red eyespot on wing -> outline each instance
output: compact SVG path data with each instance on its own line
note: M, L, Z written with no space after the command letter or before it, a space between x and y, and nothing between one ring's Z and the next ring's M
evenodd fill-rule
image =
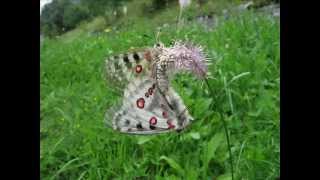
M142 70L142 66L141 65L137 65L135 69L136 71L136 73L140 73Z
M175 125L172 124L172 120L170 118L167 122L168 126L168 129L172 129L175 128Z
M151 55L150 51L148 51L144 54L144 58L148 61L151 61L152 57L151 59Z
M150 125L156 125L157 124L157 120L156 117L151 117L149 121Z
M168 113L165 111L163 111L162 114L164 118L167 118L168 117Z
M139 98L136 102L137 107L141 109L144 108L145 101L144 98Z

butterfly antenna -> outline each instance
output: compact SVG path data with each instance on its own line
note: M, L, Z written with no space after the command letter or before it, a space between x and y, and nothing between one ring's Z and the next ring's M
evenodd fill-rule
M230 143L228 130L227 125L223 117L224 116L219 116L222 118L220 118L223 124L224 129L227 141L227 143L230 159L231 170L232 180L234 179L233 165L233 161L231 149ZM207 78L204 78L204 80L206 84L207 85L211 95L213 97L214 95L209 83Z

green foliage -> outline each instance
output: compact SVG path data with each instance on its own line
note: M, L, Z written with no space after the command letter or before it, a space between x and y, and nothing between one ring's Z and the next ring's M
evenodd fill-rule
M134 19L134 23L114 29L96 36L80 33L74 39L45 39L41 47L40 61L41 115L40 130L41 146L40 151L41 179L146 179L150 177L157 179L230 179L229 155L221 122L222 117L229 127L236 179L274 179L279 177L280 152L279 139L279 84L280 78L279 21L269 16L247 13L235 16L220 24L214 31L206 31L200 26L193 24L186 26L179 32L171 25L163 28L161 39L167 46L172 39L189 40L203 45L215 64L209 68L214 78L209 81L215 96L211 97L207 87L189 75L180 75L173 81L173 85L188 106L195 120L192 125L180 133L163 134L154 136L132 136L117 133L104 126L104 112L119 98L104 81L103 67L105 58L112 53L124 52L133 47L152 46L155 42L153 38L145 38L144 34L153 37L156 30L159 17L171 17L175 15L164 13L177 13L172 10L165 10L159 16L147 21L144 17Z
M47 5L43 8L42 14L40 18L40 24L41 32L47 35L51 36L56 35L62 32L63 20L62 16L63 6L67 6L70 4L65 2L55 0L51 3Z
M62 34L62 33L74 28L77 25L82 21L90 18L89 10L85 7L80 4L74 2L70 0L53 0L52 3L45 5L40 18L40 24L41 32L46 35L49 36L54 36Z
M167 7L168 7L170 1L168 0L152 0L152 4L151 8L156 11L157 10L161 10Z
M259 7L265 6L272 3L280 3L280 0L253 0L253 4L254 2L253 6L256 8L260 8Z
M82 5L88 7L88 8L93 16L97 16L102 15L106 12L104 11L113 10L119 7L129 0L93 0L95 1L89 0L80 0Z
M73 0L53 0L52 3L47 4L44 8L42 14L40 18L40 22L41 32L46 35L50 37L60 35L65 32L73 29L81 23L81 22L89 20L97 16L102 16L107 14L109 18L113 16L113 11L123 4L127 0L112 0L108 1L102 0L97 0L93 1L89 0L81 0L77 1ZM110 11L110 14L106 13Z
M66 8L63 14L63 25L65 29L69 30L75 28L79 23L80 22L88 18L89 16L89 12L88 8L79 5L75 5L68 8Z

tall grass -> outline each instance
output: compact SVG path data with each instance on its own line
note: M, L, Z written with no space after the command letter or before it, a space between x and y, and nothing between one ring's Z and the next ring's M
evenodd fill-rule
M209 68L214 78L209 80L215 96L211 96L207 88L200 82L187 75L181 75L174 80L173 85L190 108L192 115L196 118L195 123L181 133L173 133L154 136L132 136L117 133L105 127L104 122L104 111L113 104L118 97L104 81L103 72L104 59L111 53L124 52L132 47L150 46L154 43L154 39L145 37L144 33L152 37L156 28L154 24L141 20L124 29L116 30L96 36L90 36L83 34L71 41L57 40L45 40L41 47L41 127L40 131L41 139L41 179L134 179L138 177L148 179L230 179L230 165L228 161L229 156L223 129L220 119L222 118L228 123L232 152L234 156L235 172L236 179L274 179L279 176L279 83L280 79L279 22L269 16L246 13L230 19L222 23L213 31L205 31L201 26L195 25L186 26L177 34L175 27L170 26L163 28L161 39L167 46L172 39L187 39L205 46L209 54L214 60L214 66Z

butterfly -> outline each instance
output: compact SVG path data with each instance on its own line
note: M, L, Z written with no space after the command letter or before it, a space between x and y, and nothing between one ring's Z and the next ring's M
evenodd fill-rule
M146 48L112 56L107 59L105 63L106 74L106 78L109 86L121 92L122 100L118 105L111 108L106 112L105 120L113 129L123 133L138 134L151 134L162 133L181 130L188 126L193 119L182 99L174 89L170 85L170 78L175 74L177 61L170 52L170 49L166 48L162 43L158 43L152 48Z

